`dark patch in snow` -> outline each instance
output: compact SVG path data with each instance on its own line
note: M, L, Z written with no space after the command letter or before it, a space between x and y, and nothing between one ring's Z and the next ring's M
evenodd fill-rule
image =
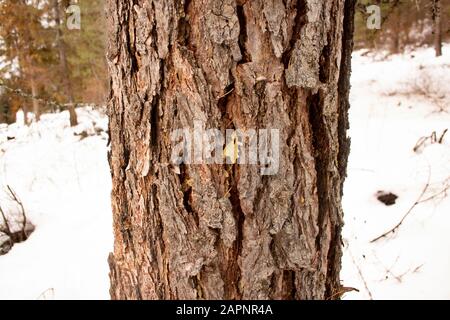
M80 133L75 132L74 135L76 136L80 136L80 141L90 136L90 134L85 130L84 130Z
M398 196L390 192L380 191L378 191L377 194L377 199L381 202L388 206L394 205L396 203L396 199L398 199Z

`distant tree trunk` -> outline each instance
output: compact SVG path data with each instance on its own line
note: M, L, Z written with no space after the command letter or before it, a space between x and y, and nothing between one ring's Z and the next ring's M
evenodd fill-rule
M60 73L62 81L64 93L69 103L68 109L70 117L70 125L75 127L78 123L77 116L75 109L71 82L70 79L70 72L68 67L66 51L66 47L65 43L63 39L62 22L60 16L61 9L60 4L58 0L53 0L53 7L55 14L55 22L57 26L57 30L56 41L58 49L59 55L60 69Z
M433 17L434 25L433 29L434 35L434 42L435 52L437 57L442 56L442 31L441 10L441 0L432 0L433 2Z
M400 53L400 37L401 27L399 19L397 16L393 25L393 31L394 31L392 35L393 39L393 45L392 52L396 54Z
M146 1L108 0L109 34L108 58L111 83L109 106L111 149L109 156L113 182L112 201L115 240L114 253L109 256L111 287L110 292L113 299L337 299L343 293L339 278L341 262L342 186L345 177L349 143L346 135L350 68L355 0L298 0L248 1L234 0ZM204 121L209 128L280 129L280 167L277 175L261 176L259 166L232 164L225 165L183 164L178 168L171 166L171 131L185 127L193 128L195 120Z
M24 117L23 119L23 123L24 125L28 125L30 122L28 112L29 112L28 107L24 102L21 107L21 108L23 112Z
M32 99L32 109L35 117L35 121L39 121L40 119L40 108L38 99L35 97L38 97L38 90L36 81L32 75L30 78L30 80L31 90L33 98Z
M39 102L37 98L39 93L35 77L35 70L34 70L31 56L23 53L17 48L19 55L19 63L21 67L21 70L31 89L31 110L34 114L35 118L35 122L40 120L40 111ZM23 109L24 113L24 123L28 125L30 122L28 117L28 113L30 109L28 105L24 105Z

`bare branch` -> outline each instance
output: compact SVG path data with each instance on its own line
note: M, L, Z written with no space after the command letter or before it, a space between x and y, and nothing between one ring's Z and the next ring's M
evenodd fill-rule
M370 241L370 243L373 243L387 236L392 233L393 233L401 226L404 221L410 214L417 205L423 202L423 197L428 189L430 185L431 172L429 172L428 179L428 180L422 191L417 199L404 215L400 221L393 227L384 233Z
M353 263L356 268L361 279L369 296L370 300L373 300L373 296L372 293L369 288L366 280L363 274L361 269L355 259L349 248L349 253Z
M26 213L23 204L19 198L9 185L6 185L7 188L10 194L11 199L16 202L19 206L21 210L22 218L22 234L25 240L28 236L26 233L26 226L27 222Z
M439 144L442 144L443 142L443 140L445 136L448 131L448 129L445 129L440 137L438 141Z
M11 234L11 230L9 224L9 223L3 210L1 206L0 207L0 211L2 218L4 221L6 230L5 230L7 235L10 236Z

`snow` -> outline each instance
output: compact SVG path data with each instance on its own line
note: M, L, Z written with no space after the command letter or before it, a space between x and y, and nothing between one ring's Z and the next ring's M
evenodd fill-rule
M15 244L9 253L0 257L0 299L109 299L108 290L109 286L107 256L112 249L112 227L110 203L109 198L111 187L106 148L107 140L107 119L102 113L89 108L77 109L80 126L70 129L68 112L42 115L41 121L28 127L21 125L0 126L0 202L4 209L7 198L1 187L9 184L22 200L30 220L37 228L26 242ZM73 134L85 131L93 135L81 140L81 136ZM95 128L99 131L104 130L97 136Z
M435 58L433 49L420 49L412 53L381 59L365 56L360 52L354 53L352 81L350 120L351 151L348 168L348 177L345 183L343 205L346 225L343 232L345 247L342 276L343 286L356 288L361 291L345 294L345 299L450 299L450 195L441 192L450 186L450 135L444 137L442 144L429 142L416 152L412 151L420 137L430 136L434 130L439 138L445 129L450 129L450 107L444 112L437 112L441 106L448 106L450 97L450 46L446 44L443 57ZM415 206L396 232L373 243L369 242L394 227L415 203L427 184L429 186L421 200L431 199ZM387 206L376 199L377 191L391 192L399 196L395 205Z
M427 142L414 153L413 149L419 139L435 132L438 138L450 125L450 113L437 111L449 105L450 93L450 45L444 45L444 57L435 59L433 49L419 49L407 54L391 56L354 54L352 82L350 120L352 144L343 203L345 217L342 285L360 290L344 294L344 299L389 299L450 298L450 196L440 192L450 185L450 132L444 139L442 144ZM111 181L107 157L107 119L103 111L86 107L77 109L80 126L69 128L69 116L67 112L42 115L41 120L28 127L20 123L0 126L0 204L10 210L17 210L8 198L2 188L9 184L22 200L30 220L37 228L27 241L14 246L8 254L0 257L0 299L109 299L109 286L107 256L113 245L110 199ZM425 187L428 186L422 199L433 198L415 206L396 232L374 243L370 241L396 225L418 199ZM377 191L392 192L399 197L394 205L387 206L376 199Z

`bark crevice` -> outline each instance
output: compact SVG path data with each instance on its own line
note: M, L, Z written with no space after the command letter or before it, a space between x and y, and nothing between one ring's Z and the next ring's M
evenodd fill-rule
M238 4L236 7L236 13L238 18L239 26L239 35L238 42L241 53L241 60L237 63L240 64L247 63L252 61L251 56L246 47L246 43L248 38L247 31L247 25L244 4Z
M307 0L297 0L295 7L296 12L292 29L292 34L289 41L288 45L284 52L282 56L282 60L284 65L284 69L287 70L289 65L289 62L291 58L292 52L294 50L295 44L300 38L302 28L306 25L307 21L307 11L308 9L307 4Z

